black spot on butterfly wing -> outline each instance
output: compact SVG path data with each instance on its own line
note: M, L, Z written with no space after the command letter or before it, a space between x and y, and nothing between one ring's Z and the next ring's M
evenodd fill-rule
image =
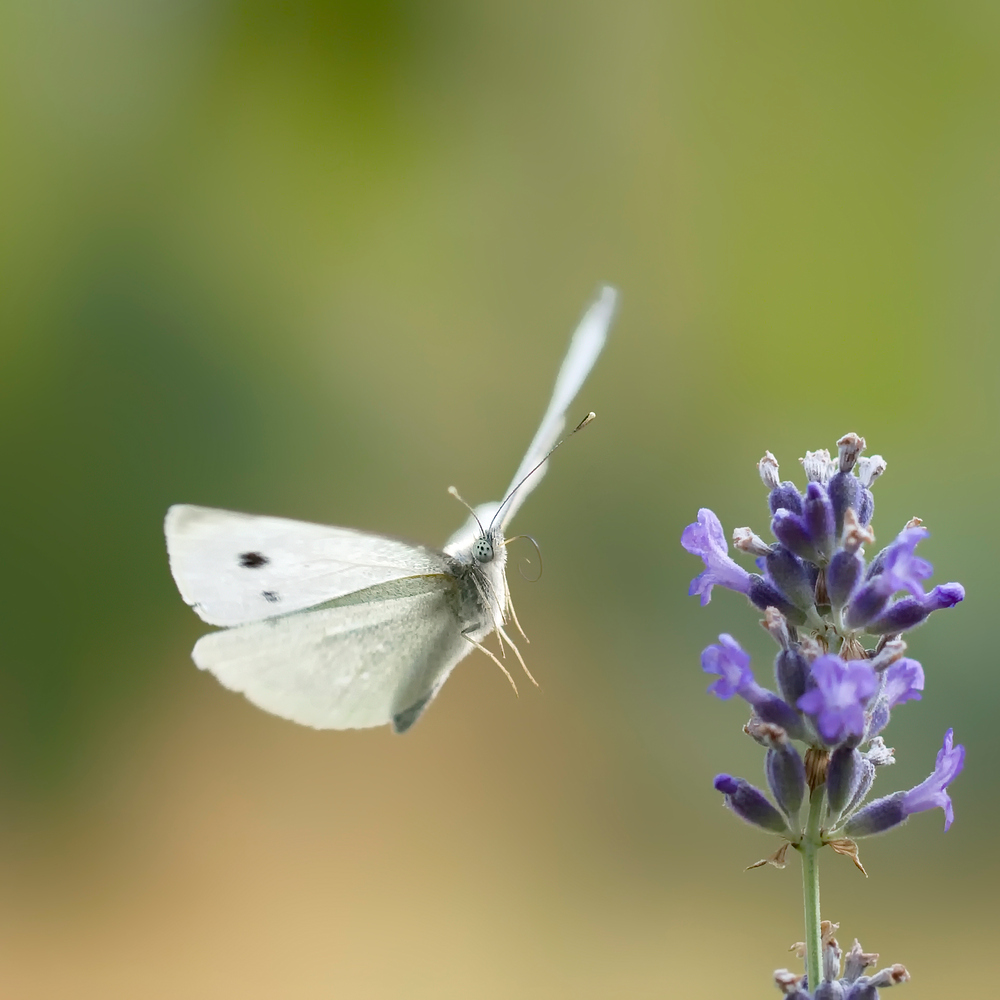
M239 554L239 563L242 567L251 569L258 568L268 563L269 559L260 552L252 551Z
M270 603L277 603L280 599L280 595L275 591L266 590L261 592L261 596Z

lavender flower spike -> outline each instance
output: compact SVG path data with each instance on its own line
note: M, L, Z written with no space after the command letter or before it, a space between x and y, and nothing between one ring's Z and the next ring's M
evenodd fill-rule
M744 594L748 592L750 584L750 574L731 559L728 553L728 547L721 523L712 510L704 508L699 510L697 522L687 526L682 533L681 544L689 552L703 559L706 569L690 583L689 595L699 595L702 607L710 602L713 585L720 585Z
M816 659L811 668L811 676L817 686L798 699L798 707L813 718L822 737L832 746L850 737L862 737L865 726L865 708L879 686L878 676L867 661L845 661L834 655L825 655Z
M906 816L929 809L939 807L943 809L945 814L945 832L949 829L954 819L953 804L945 789L961 772L964 765L965 749L963 745L953 746L953 729L949 729L945 734L942 748L937 755L934 772L920 784L904 793L902 805Z

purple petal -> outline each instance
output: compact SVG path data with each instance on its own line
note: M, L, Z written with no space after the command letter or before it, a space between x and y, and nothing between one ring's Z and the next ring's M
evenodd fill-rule
M883 693L890 709L908 700L918 700L922 697L920 693L924 687L924 673L920 663L914 659L902 658L889 666L885 672L885 686Z
M933 571L932 565L927 561L914 555L915 546L929 535L928 529L921 527L905 528L887 549L884 559L881 576L881 583L884 593L890 594L900 590L908 590L914 597L922 598L924 594L922 581L930 577Z
M798 699L797 706L814 719L820 733L827 742L835 745L850 736L860 737L864 731L866 705L879 687L879 679L867 661L845 661L835 654L816 658L811 667L811 675L816 686Z
M954 819L953 805L946 789L962 770L964 765L965 749L963 745L953 746L953 730L949 729L945 735L942 748L938 753L935 768L931 775L921 783L903 794L902 805L905 815L940 807L945 813L945 832L949 829Z
M719 675L719 679L707 689L722 700L728 700L735 694L741 693L755 683L750 666L750 657L729 634L720 634L718 645L710 645L700 654L703 672Z
M689 552L700 557L705 563L705 570L690 583L689 595L700 595L702 607L710 602L713 586L718 585L746 594L749 588L749 573L730 558L722 526L717 516L709 508L701 508L696 522L687 526L682 533L681 544Z

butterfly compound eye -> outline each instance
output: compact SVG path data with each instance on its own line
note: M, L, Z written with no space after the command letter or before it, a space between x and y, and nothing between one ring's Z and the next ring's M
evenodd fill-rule
M484 536L479 536L472 545L472 553L476 560L482 563L486 563L492 561L494 557L494 549L489 539Z

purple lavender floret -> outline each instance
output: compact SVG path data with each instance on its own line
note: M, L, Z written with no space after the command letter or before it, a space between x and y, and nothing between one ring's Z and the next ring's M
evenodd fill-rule
M949 728L945 735L942 748L937 754L935 768L931 775L918 785L904 793L903 806L904 813L908 816L918 812L940 807L945 813L945 832L949 829L954 820L953 804L946 790L947 786L960 774L964 767L965 749L963 745L954 746L953 729Z
M859 811L844 824L843 831L846 836L854 838L872 835L883 832L905 821L911 814L941 807L945 814L945 832L949 829L954 819L953 803L946 790L948 786L961 772L964 766L965 748L961 745L955 746L953 742L953 730L949 729L945 734L942 749L938 752L934 771L927 779L908 791L901 791L874 801Z
M925 680L923 668L917 660L903 657L891 664L884 673L885 683L881 696L885 698L890 709L909 700L921 700Z
M956 582L936 586L931 592L918 598L914 597L902 598L891 605L877 617L865 626L865 630L872 634L892 635L912 628L922 623L932 612L953 607L965 598L964 586Z
M702 669L707 673L719 675L719 679L711 684L708 691L723 700L729 700L734 694L740 696L752 706L756 715L761 721L781 727L793 738L802 739L805 734L800 714L780 697L757 683L750 668L750 657L729 634L720 634L719 644L706 647L701 656Z
M924 598L923 581L932 574L933 568L930 563L914 554L915 546L930 533L923 527L904 528L891 545L877 555L868 573L867 582L856 592L846 608L845 621L848 628L857 629L865 627L884 613L893 594L906 589L917 601Z
M728 554L728 547L719 518L709 508L701 508L696 522L687 526L681 536L681 544L689 552L703 559L706 569L690 583L689 595L700 595L702 607L710 603L713 586L718 585L746 594L749 588L750 574L736 563Z
M845 661L835 655L826 655L817 658L811 666L811 676L816 686L798 699L797 706L814 720L820 734L827 743L834 745L851 736L860 738L865 732L865 708L879 686L879 680L868 661Z
M920 526L904 529L887 549L882 566L881 577L887 581L884 585L892 588L890 592L908 590L914 597L921 597L924 593L922 581L932 576L933 570L931 563L915 555L914 551L917 544L929 536L929 530Z
M750 657L733 637L727 634L719 634L719 645L710 645L701 653L701 663L704 673L717 674L720 678L710 685L708 691L722 700L727 700L756 685L750 665Z

